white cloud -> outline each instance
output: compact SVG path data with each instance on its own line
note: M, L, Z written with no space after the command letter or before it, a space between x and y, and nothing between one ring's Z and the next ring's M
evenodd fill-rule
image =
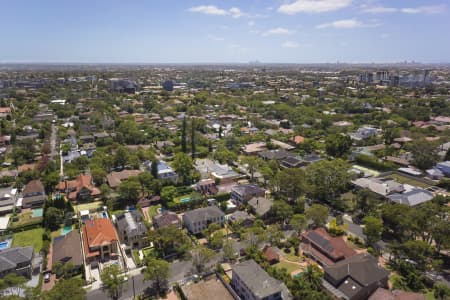
M253 21L249 21L248 24L248 26L253 27L255 24L255 22Z
M213 5L202 5L200 6L192 7L188 10L191 12L201 13L211 15L227 15L228 13L226 10L222 9L219 8Z
M301 12L308 13L317 13L328 12L338 10L349 6L352 2L352 0L297 0L291 3L282 5L278 8L278 12L291 15L296 14Z
M333 22L321 24L317 26L316 27L316 28L321 29L327 28L346 29L351 29L359 27L363 27L364 25L363 23L355 19L345 19L341 20L338 20Z
M280 45L284 48L298 48L300 45L296 42L290 41L286 41Z
M295 31L280 27L275 28L271 29L270 29L266 31L262 34L263 36L278 35L289 35L295 33Z
M247 16L247 14L243 12L237 7L233 7L227 10L225 9L220 8L214 5L200 5L202 6L197 6L189 8L188 11L197 13L201 13L209 15L217 15L226 16L226 15L230 16L234 18L239 18L245 16Z
M234 18L239 18L245 15L240 9L236 7L231 7L233 8L229 9L229 14Z
M377 14L382 13L393 13L398 11L398 9L397 8L380 6L377 6L373 7L364 7L362 10L362 12L367 13Z
M396 13L398 12L408 14L438 14L446 12L448 6L444 5L432 5L430 6L409 7L403 8L399 8L380 6L362 6L362 12L367 13L377 14L388 13Z
M438 14L446 12L447 8L446 5L433 5L431 6L423 6L411 8L402 8L400 11L407 14L421 14L419 13L426 14Z

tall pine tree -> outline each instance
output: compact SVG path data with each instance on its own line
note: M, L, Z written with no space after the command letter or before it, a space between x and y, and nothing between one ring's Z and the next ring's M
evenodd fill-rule
M182 127L181 140L181 145L182 151L183 153L187 153L187 148L186 133L186 129L187 125L186 118L185 116L183 119Z
M195 120L193 117L191 120L191 155L192 159L195 159L196 148L195 147Z

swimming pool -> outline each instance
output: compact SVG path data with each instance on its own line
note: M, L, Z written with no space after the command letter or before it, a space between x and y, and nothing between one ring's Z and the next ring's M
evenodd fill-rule
M61 235L65 235L72 231L72 226L64 226L61 231Z
M32 216L35 217L42 217L43 215L43 209L41 208L36 208L38 209L33 209L32 212Z
M0 242L0 250L2 250L10 248L12 240L10 239Z
M185 197L187 198L183 198L179 201L182 203L185 203L190 202L190 197Z

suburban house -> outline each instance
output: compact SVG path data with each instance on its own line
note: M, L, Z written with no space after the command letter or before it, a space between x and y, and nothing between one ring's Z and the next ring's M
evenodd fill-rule
M254 213L258 215L262 218L265 218L270 210L273 204L273 200L263 197L255 197L248 201L248 205L250 206L250 210Z
M52 248L52 266L58 262L64 264L71 263L75 269L78 269L81 273L83 264L83 258L81 246L81 239L80 234L77 230L73 230L65 235L54 238Z
M213 195L218 193L218 188L216 187L215 180L211 179L203 179L198 182L198 183L194 185L194 189L198 192L204 195Z
M285 285L280 281L268 275L266 271L259 266L254 260L247 260L233 266L232 273L231 286L241 299L258 300L284 300L292 298Z
M153 226L156 228L161 228L169 226L175 226L175 227L180 229L182 228L182 224L177 214L173 212L169 211L165 211L153 217Z
M433 193L427 190L421 188L410 186L405 185L406 187L406 191L402 193L398 193L389 195L388 198L390 200L397 203L406 205L410 206L414 206L428 201L432 200L434 197Z
M201 179L207 179L211 178L215 180L220 180L220 183L224 183L232 181L240 177L240 175L232 169L229 165L225 164L220 164L219 162L208 159L196 159L194 168L200 173Z
M82 228L82 234L86 263L96 264L100 261L105 261L111 258L115 258L119 256L119 238L109 218L99 218L98 219L86 220L85 224Z
M22 208L32 208L39 207L43 206L43 205L47 199L47 195L46 195L44 187L41 181L39 180L33 180L26 184L22 191Z
M450 161L443 161L445 162L440 162L436 164L436 168L440 170L445 176L449 176L450 178Z
M120 240L126 244L130 247L135 248L142 248L148 246L148 242L147 235L148 230L144 222L143 216L139 210L133 210L119 215L115 215L115 222Z
M353 140L357 140L358 141L367 139L370 137L377 135L378 131L378 129L373 127L367 126L363 126L365 127L357 128L359 129L355 132L349 134L349 135Z
M379 266L376 258L369 254L365 253L361 253L341 261L332 266L324 266L324 278L323 285L326 288L339 299L356 300L362 300L366 299L380 287L387 288L388 284L389 271Z
M391 194L396 193L400 193L404 191L403 185L392 179L386 180L381 179L377 178L359 178L351 182L358 187L368 189L377 195L385 197Z
M27 278L31 278L32 273L33 269L32 264L34 256L34 252L33 247L29 246L25 247L17 247L5 249L0 252L0 278L2 278L10 273L14 273L20 276L23 276Z
M226 216L227 217L227 221L231 223L237 223L241 225L241 226L248 227L253 225L255 218L256 217L252 215L246 212L247 211L236 210L236 211Z
M324 228L318 228L313 230L310 230L302 234L301 239L300 250L303 254L312 258L323 266L331 266L341 261L351 257L357 254L355 250L346 245L346 242L340 237L331 237Z
M12 212L16 202L17 198L17 189L9 187L7 188L0 188L0 215L6 214Z
M57 186L57 190L61 192L66 194L67 199L73 201L85 201L99 196L101 192L99 189L94 186L92 180L92 176L88 174L82 174L77 176L74 180L65 180L60 182Z
M253 184L245 184L241 185L237 185L231 188L231 199L235 200L241 203L246 203L251 199L255 197L264 197L266 191L262 188L257 185Z
M107 176L108 185L112 188L117 188L120 184L122 181L126 180L130 177L138 176L141 172L140 170L123 170L119 172L112 171L114 172L109 173Z
M157 175L160 180L176 182L178 181L178 175L166 162L162 161L158 161L157 170ZM147 171L151 171L151 167L152 163L151 161L148 161L144 163L144 164L147 170Z
M268 150L262 151L258 153L258 156L264 160L267 161L273 160L280 161L288 157L292 156L293 155L289 152L285 150L281 149L277 149L275 150Z
M194 234L198 234L208 227L208 225L213 223L218 224L222 226L225 221L225 216L223 212L216 206L210 206L196 209L185 212L183 216L183 222L185 226L190 232Z

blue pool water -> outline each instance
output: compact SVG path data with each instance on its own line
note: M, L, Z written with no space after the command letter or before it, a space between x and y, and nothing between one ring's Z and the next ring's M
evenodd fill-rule
M10 239L0 242L0 250L4 250L5 249L10 248L11 244L11 239Z
M41 208L36 208L38 209L33 209L32 212L32 216L35 217L42 217L43 215L43 209Z
M185 197L187 198L183 198L179 201L181 202L184 203L186 203L190 201L190 197Z
M64 227L63 227L61 231L61 235L65 235L72 231L72 226L66 226Z

